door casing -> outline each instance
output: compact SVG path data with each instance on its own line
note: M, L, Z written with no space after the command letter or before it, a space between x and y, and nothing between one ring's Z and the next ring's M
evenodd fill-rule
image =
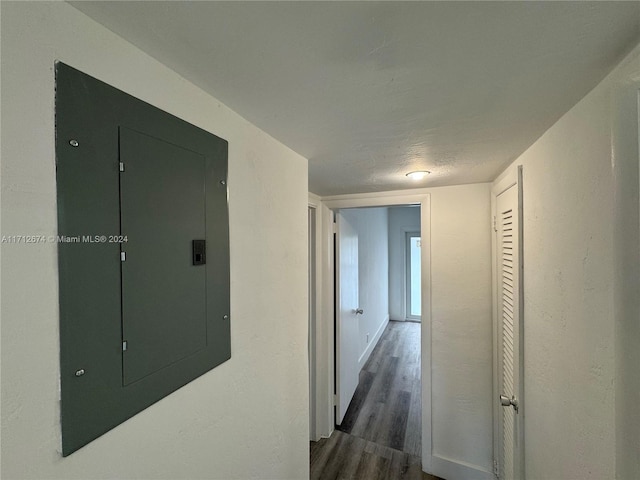
M384 207L408 205L419 205L421 209L421 237L426 246L422 251L421 266L422 300L421 345L422 422L422 470L429 472L434 470L434 463L446 461L434 455L432 447L431 369L431 266L430 233L431 224L430 217L430 193L414 192L390 192L370 194L355 194L324 198L322 202L330 211L346 208L371 207ZM333 279L332 261L324 263L322 275L325 280ZM334 357L331 353L328 359L330 382L333 383L333 373ZM325 333L330 339L334 339L334 331L333 322L325 322L325 326L329 331ZM332 311L333 300L324 295L325 309ZM333 230L327 229L324 233L326 242L331 243L333 238ZM321 400L328 405L333 405L334 399L332 394ZM323 428L330 433L333 429L333 425L327 425ZM331 249L329 256L333 257L334 253Z
M316 393L317 389L316 382L316 351L317 347L316 338L317 312L317 257L316 253L317 249L316 241L317 221L317 206L309 204L308 209L308 275L309 279L308 306L308 344L309 378L309 436L312 441L317 440L316 425L317 420L316 407Z

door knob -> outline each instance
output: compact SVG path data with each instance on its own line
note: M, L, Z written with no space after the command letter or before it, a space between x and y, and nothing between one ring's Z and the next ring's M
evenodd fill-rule
M518 412L518 402L514 395L510 398L504 395L500 395L500 401L502 406L506 407L513 406L516 413Z
M363 314L363 309L359 308L355 310L355 314L357 315L358 314Z

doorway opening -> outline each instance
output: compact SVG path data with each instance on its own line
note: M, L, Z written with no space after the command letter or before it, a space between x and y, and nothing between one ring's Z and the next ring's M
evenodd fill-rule
M431 308L430 193L416 193L390 192L386 194L368 194L348 195L322 199L318 210L321 223L318 243L322 246L322 259L318 263L321 318L318 322L317 405L318 419L317 432L319 441L312 442L311 478L323 478L324 474L345 466L330 463L355 454L359 459L365 450L404 457L398 461L406 467L416 468L418 474L422 471L431 471L434 458L431 433L432 424L431 397ZM361 385L376 389L371 375L389 366L373 360L375 346L382 350L383 345L393 346L395 342L383 342L383 334L389 325L412 327L416 330L413 357L418 382L409 382L405 378L398 381L405 386L386 416L380 409L385 405L378 405L368 408L363 419L370 415L383 420L379 423L385 427L372 430L380 439L384 436L396 446L400 445L398 432L404 431L405 443L413 445L415 456L338 430L346 428L344 421L351 404L356 405L362 397L357 392L346 402L345 417L336 421L336 406L340 405L340 376L341 352L339 346L339 334L345 331L337 320L340 309L337 286L340 282L338 234L339 212L357 208L365 212L381 207L389 210L399 208L415 211L419 219L418 225L401 224L399 232L399 281L394 281L387 275L388 291L383 295L388 301L386 325L376 338L377 331L358 331L361 343L359 352L365 353L356 359L356 391ZM421 322L406 322L406 298L405 294L406 274L405 246L406 232L420 232L421 244L420 268L421 286L420 292ZM419 420L402 425L392 413L406 411L407 404L409 409L420 412ZM352 320L360 324L360 318L376 310L361 303L359 293L357 305L351 309ZM375 371L366 373L369 368L362 368L369 361ZM370 461L389 461L372 455ZM330 452L334 447L340 448L340 455ZM380 389L387 400L392 397L384 393L389 389ZM352 433L357 433L359 425L353 424ZM414 431L409 434L406 426L413 425ZM406 442L409 437L420 440ZM398 362L397 358L391 358L390 362ZM358 451L348 451L352 446ZM409 383L412 387L409 395Z
M344 434L407 454L419 462L422 452L421 326L415 322L420 320L422 305L422 270L421 211L420 206L403 205L388 207L347 208L335 210L335 278L334 291L335 313L335 428ZM391 317L391 310L400 312L395 319Z

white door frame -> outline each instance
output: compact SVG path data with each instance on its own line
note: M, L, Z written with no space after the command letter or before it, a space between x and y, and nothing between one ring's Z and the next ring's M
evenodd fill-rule
M421 374L422 396L422 469L426 472L432 472L433 455L432 444L431 357L431 251L430 193L413 190L363 194L344 195L322 198L322 203L329 209L333 210L347 208L370 207L381 207L405 205L421 205L421 237L424 244L421 260L422 306L421 339ZM333 322L325 322L324 327L329 338L333 339L334 333ZM328 365L331 382L333 382L334 355L330 353ZM333 299L325 295L325 311L333 311ZM334 278L332 269L325 270L327 262L323 265L323 278ZM328 230L325 234L325 242L333 242L333 230ZM333 406L334 399L332 394L322 400L324 404ZM328 431L334 430L332 424Z
M314 374L309 376L310 385L309 392L315 396L310 401L310 440L317 441L324 437L328 437L332 431L326 429L326 419L329 415L329 408L326 404L325 397L329 387L324 364L327 357L328 346L324 334L324 325L326 321L323 317L326 300L326 280L322 273L327 269L325 259L329 252L324 233L330 220L326 219L328 210L322 206L320 197L309 193L308 207L315 209L315 252L309 252L315 259L315 315L315 329L310 324L309 339L310 344L309 353L314 356L308 359ZM311 403L315 404L315 412L311 407Z
M310 440L318 440L316 426L317 420L316 405L317 401L316 399L317 383L316 376L317 368L316 341L317 319L318 321L317 310L317 250L316 234L318 227L318 211L316 205L308 204L308 248L309 252L308 265L309 288L308 323L308 341L309 385L309 434Z
M520 165L507 171L493 186L491 192L491 208L494 224L492 235L492 283L493 339L493 395L492 400L493 410L493 443L494 473L498 466L500 454L502 430L499 420L501 407L498 400L500 395L499 386L500 377L498 358L500 341L499 337L500 331L498 302L497 241L495 229L497 197L511 187L517 185L518 190L519 244L519 303L517 307L519 311L519 374L518 399L520 414L518 434L519 450L518 461L521 480L525 480L524 467L524 447L525 414L526 410L524 389L524 273L522 268L523 262L523 214L522 179L522 166Z

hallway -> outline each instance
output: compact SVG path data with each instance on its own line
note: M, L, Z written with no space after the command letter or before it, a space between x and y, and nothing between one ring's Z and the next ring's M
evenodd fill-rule
M370 479L433 479L437 478L422 473L420 460L421 442L420 327L419 323L390 321L369 359L360 373L359 384L342 424L334 431L330 438L311 443L311 479L326 480L337 478Z

